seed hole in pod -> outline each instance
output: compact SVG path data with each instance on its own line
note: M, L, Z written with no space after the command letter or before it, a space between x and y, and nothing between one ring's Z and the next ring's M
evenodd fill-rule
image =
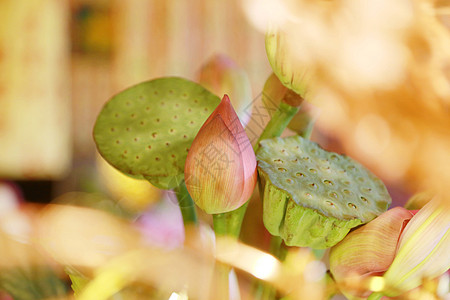
M360 196L360 198L363 202L367 203L368 201L368 199L363 196Z
M116 144L120 144L120 140L116 140Z
M336 192L332 192L328 195L333 198L338 199L339 196L338 195Z
M179 104L177 103L176 102L175 107L179 107Z
M326 185L330 186L333 186L335 184L330 180L325 180L323 181Z
M183 135L183 138L186 139L187 137L187 135Z
M336 154L332 154L330 157L331 160L335 161L339 160L339 158Z
M208 108L204 108L204 111L207 112L208 112Z
M135 118L136 115L134 113L130 115L131 118Z
M136 156L136 158L138 161L140 157L138 156Z
M160 104L161 106L165 106L165 102L161 102Z
M165 143L166 146L170 146L170 143L168 142Z
M115 131L115 128L111 128L110 131L113 132Z
M182 95L183 97L187 97L188 96L187 93L183 93Z
M286 182L289 184L292 184L293 182L293 180L289 178L287 180L286 178Z
M313 196L309 193L305 193L305 197L309 198L310 200L312 197Z
M285 172L288 171L284 168L279 168L277 169L281 172Z
M138 138L136 137L133 139L136 143L138 140Z
M310 183L308 186L312 189L317 189L318 185L317 187L317 184L314 183Z
M297 159L293 159L292 162L294 163L298 162L298 159L296 158Z
M160 121L159 117L158 119L157 117L156 122L159 123Z
M155 157L156 162L157 161L160 161L160 158L159 157Z
M175 92L173 90L169 90L169 94L173 94Z
M131 103L127 101L126 104L126 106L130 106L131 104Z
M346 195L351 195L352 192L347 189L343 189L342 192Z
M298 177L305 177L305 175L303 173L299 172L298 171L295 175Z
M150 146L149 144L147 148L150 150L152 148L151 144Z
M140 125L144 125L145 123L146 122L142 121L141 120Z
M174 129L170 129L169 132L172 133L174 132Z
M284 163L283 160L279 159L275 159L272 161L279 163Z
M116 119L117 118L120 116L117 112L115 115Z
M198 103L198 99L194 99L194 103L198 104L196 103Z
M153 132L152 135L153 138L156 138L157 136L157 132Z
M128 126L126 129L126 131L130 131L131 130Z
M190 108L189 107L188 112L192 112L192 109Z
M196 122L193 121L188 122L192 125Z
M123 153L126 154L129 152L126 150L124 150Z
M189 150L189 148L185 148L186 152L190 151Z
M175 158L175 155L173 154L170 156L173 158Z
M158 95L158 91L154 91L154 95Z
M145 111L149 111L150 109L151 108L147 106L145 109L147 110Z
M348 203L348 205L347 203L348 207L355 209L357 209L356 205L352 203Z
M310 167L309 172L314 174L317 173L317 170L313 168L311 168Z
M283 149L282 148L281 153L285 153L286 151L287 150Z
M332 201L326 200L325 203L330 206L334 206L334 203Z
M368 193L372 192L372 189L370 188L362 188L362 191L366 193Z

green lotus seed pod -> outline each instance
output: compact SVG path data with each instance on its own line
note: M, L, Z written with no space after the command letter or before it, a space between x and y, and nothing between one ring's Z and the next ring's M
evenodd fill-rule
M287 245L292 246L310 247L320 249L331 247L344 238L351 228L370 221L385 211L391 203L391 199L383 182L360 164L348 157L324 150L314 143L297 135L292 137L267 139L260 142L261 146L257 154L258 169L261 193L263 197L263 221L268 231L273 235L282 237Z
M202 125L220 102L220 98L214 95L198 84L181 78L171 77L157 79L139 84L125 90L115 96L107 102L98 116L94 129L94 138L99 152L110 164L125 174L139 178L145 178L159 188L168 189L176 187L184 178L184 168L187 155L192 142Z

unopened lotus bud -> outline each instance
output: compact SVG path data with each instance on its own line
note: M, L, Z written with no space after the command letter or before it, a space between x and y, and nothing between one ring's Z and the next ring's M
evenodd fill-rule
M424 279L432 279L445 273L450 267L450 212L446 206L439 202L435 198L423 207L410 221L403 232L399 240L398 250L392 263L384 276L387 288L384 292L387 296L397 296L402 293L418 287L422 284Z
M375 219L348 234L341 242L331 248L330 255L330 270L335 280L340 286L345 287L345 283L353 281L357 282L369 276L376 275L382 275L389 267L394 259L399 237L408 221L413 217L413 213L401 207L396 207L385 212ZM343 291L354 296L367 297L371 292L366 289L363 286L357 285L359 289L351 289Z
M207 213L214 214L228 212L236 209L243 205L250 197L256 184L256 159L249 140L226 94L219 105L203 125L194 140L188 154L185 166L185 174L186 186L194 202Z
M203 66L197 76L197 81L203 86L212 92L217 95L222 95L227 94L236 112L244 126L248 123L251 113L251 108L252 94L250 82L245 71L241 68L230 58L224 55L215 55Z
M273 71L280 80L284 86L292 90L305 99L307 99L311 89L310 85L312 81L311 71L297 59L286 38L286 34L282 31L277 29L267 31L265 40L267 56Z
M270 234L282 237L287 245L292 246L310 247L320 249L331 247L343 239L350 229L370 221L385 211L391 203L391 199L382 181L361 165L348 157L325 151L316 144L299 136L261 140L257 156L261 192L263 196L263 221Z

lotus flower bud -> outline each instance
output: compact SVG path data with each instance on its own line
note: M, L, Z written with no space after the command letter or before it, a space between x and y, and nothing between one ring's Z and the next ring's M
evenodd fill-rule
M397 207L389 210L367 224L351 232L339 243L330 250L330 270L334 278L338 284L343 285L347 282L355 281L356 282L368 276L375 275L382 275L390 266L394 258L399 236L404 228L406 223L413 217L413 213L401 207ZM352 294L354 296L366 297L371 293L361 286L356 285L361 289L359 290L342 291Z
M230 98L233 106L241 122L245 126L248 122L251 115L251 108L252 94L250 82L247 75L244 70L239 67L235 62L228 57L223 55L215 55L203 66L198 74L197 79L198 82L207 89L217 95L222 95L227 94Z
M431 279L441 275L447 271L450 267L450 211L435 198L423 207L410 221L405 228L399 240L398 249L394 260L387 271L384 275L387 288L384 293L389 296L396 296L421 285L424 279Z
M186 186L193 200L201 209L210 214L217 214L231 211L240 207L250 198L256 183L256 161L254 152L249 140L227 95L225 95L218 106L203 125L194 140L188 154L185 166L185 176Z
M299 61L293 51L293 47L286 38L286 34L281 30L275 29L271 29L266 34L265 42L266 46L266 51L268 59L273 71L280 80L283 85L299 94L302 98L307 99L311 89L310 85L312 81L312 76L307 66L306 66Z

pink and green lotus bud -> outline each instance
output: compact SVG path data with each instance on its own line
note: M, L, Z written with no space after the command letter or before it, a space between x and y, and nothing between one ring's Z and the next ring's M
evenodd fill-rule
M263 219L265 226L272 235L280 236L288 246L296 246L323 249L333 246L344 238L351 228L369 222L388 209L391 199L382 181L361 165L349 157L326 151L313 142L298 136L291 137L267 139L260 142L260 147L257 154L259 176L261 192L263 196Z
M331 248L329 261L330 263L330 270L336 282L342 287L349 287L342 291L348 295L360 297L367 297L371 293L368 289L361 285L355 284L352 289L347 283L359 282L369 276L382 275L389 267L394 259L395 253L399 238L408 221L413 217L413 213L401 207L397 207L387 211L365 225L351 232L338 244Z
M386 288L383 292L388 296L395 296L420 286L426 279L432 279L441 275L448 271L450 267L450 210L435 198L423 207L410 221L405 228L400 238L397 252L392 263L384 276Z
M217 95L229 95L232 104L244 127L248 122L251 115L251 108L252 94L250 82L245 71L238 66L233 60L226 56L218 54L212 57L201 69L197 76L197 81L207 89Z
M243 205L250 197L256 184L256 161L254 151L237 115L233 108L227 95L225 95L220 103L203 125L194 140L188 154L185 166L185 176L186 186L194 202L207 213L214 214L228 212L236 209Z
M312 76L308 66L301 62L295 54L294 50L287 40L287 35L281 30L273 28L266 33L265 43L267 56L273 71L280 80L283 85L297 93L304 99L308 99L311 90Z

